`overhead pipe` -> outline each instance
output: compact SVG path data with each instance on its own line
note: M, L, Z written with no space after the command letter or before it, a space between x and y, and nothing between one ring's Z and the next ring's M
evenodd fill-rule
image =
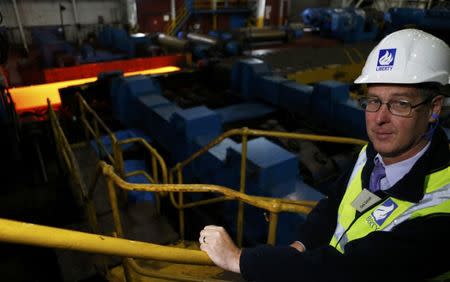
M79 32L80 24L78 16L77 6L76 4L76 0L72 0L72 5L74 17L75 23L75 31L76 41L79 45L81 43L80 41Z
M177 24L176 23L176 5L175 0L171 0L170 6L171 12L171 20L173 25Z
M18 23L19 30L24 47L24 48L28 54L29 51L25 36L23 28L20 17L17 6L16 0L12 0L15 13L15 14L17 21L17 25Z
M126 20L131 30L134 30L137 26L137 12L136 1L134 0L125 0L126 10Z
M258 0L257 12L256 16L257 20L256 25L259 29L260 28L264 27L264 19L266 0Z
M204 44L211 46L217 46L218 44L218 40L212 36L196 33L189 32L191 33L187 33L186 38L191 41Z
M213 21L212 26L213 30L217 30L217 16L216 12L217 8L217 0L212 0L211 2L213 13Z
M75 24L79 24L78 12L77 9L76 0L72 0L72 4L74 16Z
M188 50L189 46L189 42L188 40L180 39L176 37L160 33L156 38L158 44L169 49L175 50L183 52Z
M282 26L283 24L283 14L284 4L284 0L280 0L279 9L279 15L278 22L279 26Z

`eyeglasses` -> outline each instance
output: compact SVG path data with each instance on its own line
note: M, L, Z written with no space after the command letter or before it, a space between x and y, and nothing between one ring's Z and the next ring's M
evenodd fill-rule
M392 100L386 103L384 103L378 98L361 98L359 101L362 108L367 112L376 112L380 109L383 104L387 104L387 107L391 114L398 116L410 116L412 109L427 103L432 99L428 98L421 102L415 105L411 105L411 103L407 101L403 100Z

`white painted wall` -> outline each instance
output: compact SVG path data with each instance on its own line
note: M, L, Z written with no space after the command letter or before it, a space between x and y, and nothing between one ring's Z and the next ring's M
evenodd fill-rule
M38 26L61 25L59 7L60 3L66 8L63 12L63 21L65 28L67 39L71 41L75 41L76 28L75 27L75 16L72 3L72 0L16 0L17 4L18 10L28 43L30 43L31 39L29 29L31 27ZM86 34L99 28L98 21L101 16L106 24L117 24L126 22L126 11L123 1L119 0L75 0L79 23L81 26L80 35ZM9 37L13 44L21 44L21 41L17 22L13 7L12 0L0 0L0 11L3 16L3 27L7 27L9 31Z

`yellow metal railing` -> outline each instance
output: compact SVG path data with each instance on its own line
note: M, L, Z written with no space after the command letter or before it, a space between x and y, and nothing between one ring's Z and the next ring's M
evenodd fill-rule
M241 145L242 146L240 178L240 184L239 193L245 193L247 148L248 136L260 136L287 139L291 139L315 141L338 143L361 145L365 145L367 141L351 138L307 134L280 132L259 130L244 128L227 131L196 152L187 159L177 164L170 170L169 177L169 182L174 183L176 175L176 182L180 184L183 183L183 169L194 160L227 138L234 136L241 136L242 140ZM184 208L188 208L201 205L227 200L226 198L221 197L184 204L183 193L178 194L178 203L171 192L171 201L179 210L180 232L181 237L184 233ZM238 209L237 228L237 236L236 240L238 245L242 246L244 214L243 202L239 201ZM278 201L282 203L312 207L315 203L314 202L294 201L279 199ZM268 239L268 243L273 243L274 241ZM275 235L271 233L270 237Z
M157 260L185 264L214 265L205 253L200 251L160 245L130 240L97 234L88 233L59 228L50 227L41 225L4 219L0 219L0 241L4 242L31 245L45 247L71 250L117 256Z
M33 227L32 233L37 235L30 238L12 235L7 232L3 235L0 231L0 240L7 242L77 250L93 253L111 254L113 255L160 260L177 263L194 264L202 264L213 265L203 252L193 251L183 252L184 250L179 248L167 247L160 249L160 245L149 244L151 248L140 242L136 245L134 241L116 241L114 237L101 236L53 228L37 226L24 223L19 225ZM80 171L70 145L65 136L49 100L48 99L49 118L58 152L67 168L70 176L79 188L81 200L88 219L89 226L93 233L100 234L93 198L94 193L100 174L96 172L88 189L81 178ZM148 276L179 281L205 281L184 275L174 275L143 268L132 259L123 259L124 273L126 281L132 281L131 269L137 273ZM154 178L144 172L151 183L158 183L158 175L155 162L163 162L161 175L164 183L167 183L167 170L164 162L154 149L141 138L135 138L117 142L118 147L123 144L134 142L141 142L152 153L153 172ZM110 202L115 220L116 234L123 236L122 226L116 222L119 215L117 198L115 192L110 194ZM101 264L104 274L109 273L105 261L102 257ZM125 242L133 242L132 247L122 246ZM174 257L167 258L163 253L174 253ZM104 246L98 246L99 242L103 242L110 239ZM18 224L14 222L6 223L12 227ZM99 121L108 133L109 129ZM90 107L86 108L95 114ZM131 175L140 172L134 172L126 175ZM219 281L210 278L208 281ZM121 163L117 160L116 164ZM51 237L51 240L45 239Z
M167 167L164 160L155 148L150 145L144 138L129 138L125 140L118 140L115 135L96 113L87 103L79 93L78 98L80 109L80 119L86 135L86 140L94 139L101 154L99 155L104 155L117 170L121 176L125 178L133 175L142 174L152 183L159 183L161 179L162 183L168 183L168 178ZM132 143L138 143L148 151L151 157L152 171L152 175L150 175L144 171L136 171L126 174L124 170L124 161L121 146ZM112 148L112 156L107 150L101 139L102 133L101 135L99 125L110 139ZM88 116L89 114L91 118L89 120Z
M223 200L235 200L270 212L267 243L274 244L276 240L276 231L279 212L292 212L306 214L310 212L315 204L314 202L298 201L252 196L227 188L215 185L194 184L133 184L125 182L120 174L116 174L117 166L121 151L117 150L114 167L103 161L100 162L89 191L82 196L85 201L90 201L93 196L93 190L100 175L106 176L109 200L112 209L115 232L119 238L124 236L116 191L116 186L122 191L130 190L163 193L170 193L172 201L177 208L181 209ZM11 242L59 248L65 248L96 253L116 255L132 258L146 258L179 263L211 265L211 261L201 252L176 248L176 251L161 246L109 237L83 233L25 224L20 225L29 229L26 230L37 237L29 236L4 235L12 230L16 230L16 227L2 229L0 233L0 240ZM344 138L252 130L244 128L227 132L196 153L184 162L180 163L171 172L170 177L173 183L173 175L176 170L178 181L182 182L182 168L197 157L229 136L242 135L244 147L248 136L267 136L283 138L291 138L344 143L363 144L365 141ZM49 114L58 150L64 158L75 176L80 176L79 169L75 164L73 153L49 101ZM133 259L124 259L123 263L125 276L128 282L132 280L131 271L147 276L184 281L201 281L205 280L176 274L165 274L140 267ZM176 202L172 193L187 193L212 193L221 195L216 199L206 200L198 202L185 204L181 201ZM162 169L160 173L153 171L153 176L148 176L152 183L159 181L158 176L162 174L163 182L168 183L166 167L161 165ZM241 177L241 188L245 190L245 176L246 150L243 150ZM95 209L92 204L91 214L93 230L98 230ZM119 149L122 144L143 141L138 138L114 143ZM90 107L84 105L98 120L98 124L105 127L105 131L109 132L109 130ZM159 162L164 163L163 159L154 151L152 163ZM4 223L15 227L18 223L9 221ZM147 144L149 152L155 150ZM100 245L105 241L107 246ZM60 234L64 240L58 239ZM242 221L244 215L241 210ZM77 182L82 183L81 178ZM128 247L131 243L134 247ZM139 247L135 248L137 242ZM51 232L52 236L48 236Z
M113 166L101 161L96 174L90 187L94 188L99 177L102 173L106 178L110 204L112 209L115 232L119 238L124 236L116 191L116 187L126 190L169 193L197 192L221 194L223 199L230 200L235 200L270 211L268 243L274 245L276 238L276 229L279 212L293 212L307 214L312 208L314 203L303 203L279 199L251 196L236 191L232 189L214 185L192 184L133 184L125 182L120 176L116 174ZM128 241L115 241L113 237L93 235L88 236L82 233L63 230L58 230L47 227L28 225L22 225L28 227L37 228L31 232L36 233L36 237L29 237L21 238L15 235L11 235L4 241L51 247L72 249L89 252L116 255L133 258L146 258L179 263L200 264L211 264L211 262L194 251L187 252L182 256L179 249L175 252L169 249L156 247L156 251L151 253L150 257L145 257L141 251L144 245L139 245L138 249L130 248L130 250L138 250L138 254L131 252L125 252L126 247ZM131 259L123 259L125 276L127 281L131 281L131 270L143 275L185 281L201 281L201 280L181 275L169 275L142 268ZM49 101L49 112L52 128L55 134L58 151L67 153L71 157L69 163L74 163L73 153ZM93 189L83 197L86 201L92 199ZM73 173L79 176L78 167L72 166ZM91 229L98 231L97 221L89 223L95 226ZM98 237L101 242L108 240L105 246L99 246ZM92 217L96 219L95 209L92 205ZM59 234L67 240L57 239ZM70 242L67 238L73 238L74 242ZM0 241L4 238L0 232ZM16 223L8 222L8 224L15 225ZM166 256L173 253L174 257ZM136 140L129 140L125 142L133 142ZM154 247L150 243L147 247ZM165 256L159 253L166 252ZM49 239L48 233L52 234Z
M117 144L117 139L114 134L97 114L87 103L80 94L77 94L80 112L80 117L81 123L84 129L85 133L86 142L92 139L95 140L100 157L106 157L111 164L115 165L115 160L114 156L109 153L104 143L102 142L101 137L105 133L109 137L111 144L114 149L114 144Z
M49 120L50 122L58 153L58 155L62 158L62 162L65 166L69 174L69 176L75 185L78 203L82 206L86 214L87 219L92 232L97 233L99 232L96 216L95 207L92 199L93 191L88 190L86 183L82 180L79 168L71 147L63 132L58 119L49 99L47 99Z
M119 237L123 236L123 231L119 211L117 205L117 197L115 193L115 186L125 190L134 191L161 192L175 193L173 192L183 193L187 192L194 193L213 193L220 194L225 200L237 200L243 203L269 211L271 214L269 221L269 227L268 244L275 244L277 219L278 213L283 212L292 212L306 214L312 210L314 203L310 202L292 201L288 201L281 199L265 197L251 196L233 189L216 185L202 184L133 184L125 182L122 178L115 174L113 167L101 161L99 165L102 172L107 178L107 184L113 211L113 215L116 231Z
M131 270L142 275L179 281L221 281L219 280L190 277L182 274L167 274L143 268L131 258L156 260L180 264L201 265L213 265L207 254L201 251L160 245L124 239L123 234L115 187L125 190L132 191L159 192L182 192L215 193L221 194L229 200L238 200L250 205L264 209L271 213L269 228L269 241L274 244L278 213L285 212L308 213L313 207L300 205L294 202L290 203L279 199L250 196L232 189L214 185L188 184L134 184L125 182L121 177L114 172L114 167L100 160L98 171L106 177L111 206L113 211L113 215L116 237L94 234L15 221L0 218L0 242L22 244L79 251L125 257L123 261L126 281L131 281ZM58 127L57 123L52 122L52 126Z

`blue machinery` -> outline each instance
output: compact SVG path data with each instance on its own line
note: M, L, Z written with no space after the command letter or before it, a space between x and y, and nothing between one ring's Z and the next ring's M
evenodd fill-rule
M439 30L444 31L450 29L450 9L443 7L441 8L437 8L426 10L422 9L410 8L392 8L385 14L385 18L386 22L390 25L389 28L392 32L393 31L406 26L413 26L421 29L430 30Z
M353 42L373 40L379 33L379 27L375 19L366 14L365 10L349 8L343 9L320 8L308 8L303 11L301 15L304 23L314 27L319 28L321 34L325 36L339 39L345 42Z
M339 39L345 42L354 42L372 40L402 28L409 27L414 27L431 31L444 31L450 29L450 10L445 7L437 7L432 9L406 8L391 8L381 16L372 11L368 12L362 9L348 8L343 9L321 8L310 8L306 9L302 12L301 16L305 24L319 29L322 35Z
M156 144L169 154L166 158L173 163L183 161L222 133L224 127L231 122L260 117L274 112L279 109L301 115L315 123L347 136L363 138L365 133L363 112L350 97L348 85L335 81L325 81L312 86L304 85L273 75L268 65L257 59L245 59L234 64L231 71L232 82L230 87L233 93L242 99L240 103L212 110L203 106L182 109L164 97L157 79L144 76L123 77L119 75L111 79L110 95L114 117L128 128L138 128ZM324 196L306 184L299 173L298 164L298 156L264 137L259 137L248 141L247 150L247 174L246 193L253 195L296 199L301 200L318 200ZM238 189L240 180L241 147L238 141L228 137L188 166L183 172L185 184L191 182L215 184ZM245 210L246 217L244 239L259 242L264 240L268 224L260 210L249 208ZM298 223L304 220L303 216L295 214L280 214L276 243L287 243L295 239L298 231L293 227L292 222ZM232 204L224 203L226 222L232 222L236 209ZM150 196L135 194L136 199ZM234 233L233 226L229 226Z

